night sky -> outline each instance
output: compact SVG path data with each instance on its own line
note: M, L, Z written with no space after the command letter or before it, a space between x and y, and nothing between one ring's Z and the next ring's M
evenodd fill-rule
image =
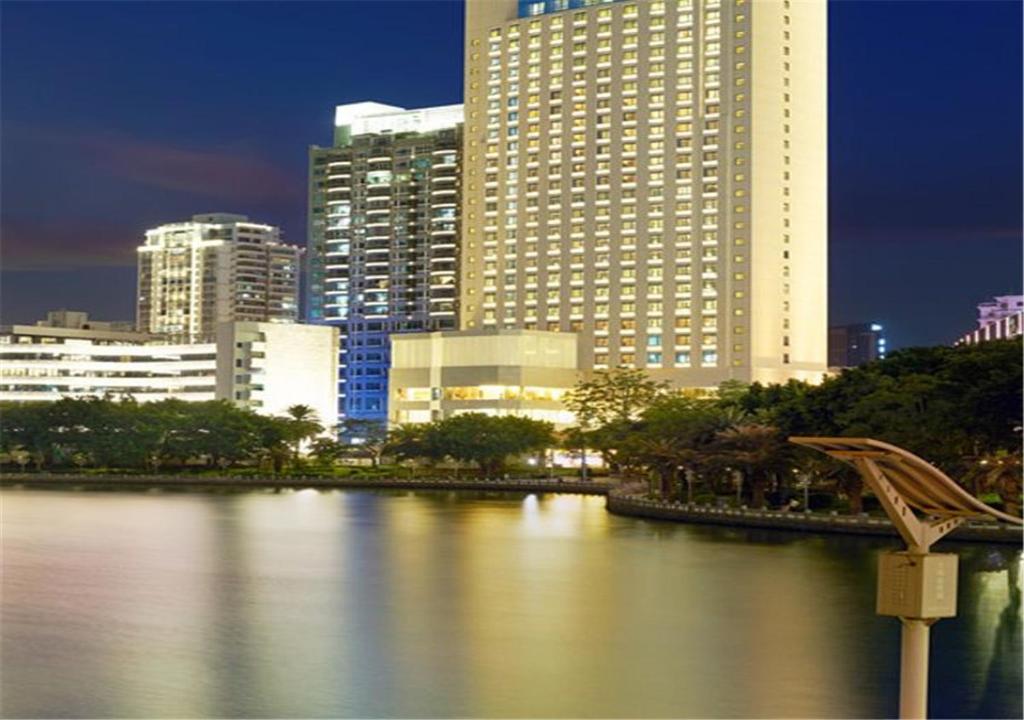
M287 240L304 244L306 152L309 144L330 144L333 105L370 99L411 108L462 101L462 4L457 2L374 2L205 3L4 2L0 11L0 230L2 234L1 318L5 322L34 321L58 306L87 310L102 319L131 319L134 314L134 251L146 228L209 211L237 212L283 227ZM830 108L831 322L874 321L886 323L891 346L947 343L974 324L975 304L991 295L1021 292L1022 18L1019 2L872 2L830 2Z

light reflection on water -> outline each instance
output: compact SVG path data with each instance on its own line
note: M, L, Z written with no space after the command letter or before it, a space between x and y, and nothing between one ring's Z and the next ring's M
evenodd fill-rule
M344 716L747 717L881 717L897 705L898 622L874 615L875 552L896 542L651 523L607 515L601 497L379 492L204 494L135 494L10 491L3 495L2 709L5 716L278 717ZM939 717L1021 717L1020 551L958 544L962 559L958 618L933 627L931 715Z

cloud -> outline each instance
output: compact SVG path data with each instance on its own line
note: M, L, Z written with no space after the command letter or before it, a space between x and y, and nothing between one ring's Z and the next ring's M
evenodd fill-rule
M88 219L28 220L4 214L0 219L0 233L3 241L1 246L3 270L67 269L86 267L122 267L135 265L135 247L141 243L141 234L137 228Z
M265 159L237 148L198 148L108 134L68 134L42 130L28 130L32 139L63 146L81 153L94 170L114 178L158 189L206 197L212 200L231 200L255 203L271 200L292 200L302 197L305 189L302 181Z
M277 200L283 204L302 200L305 192L304 179L237 145L192 146L109 133L68 132L25 126L4 127L6 149L14 149L13 145L34 149L24 156L24 162L30 162L58 149L66 164L83 167L97 182L113 179L182 194L208 198L212 201L227 200L254 204Z
M145 229L166 222L183 220L199 212L226 211L243 213L267 223L300 216L305 208L304 176L237 147L192 147L107 133L66 132L20 126L5 128L3 142L6 157L4 167L3 211L0 215L0 250L5 270L132 266ZM57 163L65 170L55 175L44 170Z

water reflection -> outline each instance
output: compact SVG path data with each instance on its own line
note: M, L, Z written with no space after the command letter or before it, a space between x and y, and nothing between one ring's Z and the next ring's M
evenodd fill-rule
M271 716L880 717L897 707L899 622L873 615L876 555L895 541L675 525L610 516L599 498L557 495L500 495L417 492L309 492L202 495L11 492L4 495L2 698L6 716ZM982 546L955 546L962 557L958 619L939 622L933 631L932 710L939 717L1020 717L1021 668L1020 551Z

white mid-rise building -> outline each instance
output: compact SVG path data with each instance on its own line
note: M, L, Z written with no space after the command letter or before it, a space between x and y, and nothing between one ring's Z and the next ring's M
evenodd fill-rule
M138 250L137 330L188 342L212 341L218 323L230 321L293 322L298 321L298 297L301 249L281 242L279 229L273 226L251 222L243 215L217 213L196 215L190 221L163 225L147 231L145 242Z
M144 333L17 324L0 330L0 401L26 402L55 401L65 397L130 396L142 403L175 398L186 401L226 400L263 414L282 414L291 404L311 405L328 425L336 414L337 392L338 330L325 326L256 322L228 322L217 325L214 340L200 343L176 343Z

